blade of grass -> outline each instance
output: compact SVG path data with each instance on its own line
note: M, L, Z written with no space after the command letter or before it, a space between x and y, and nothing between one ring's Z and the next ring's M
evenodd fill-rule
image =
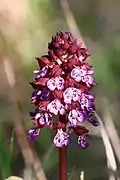
M6 150L4 142L3 131L2 132L2 127L0 124L0 146L1 144L0 149L0 164L2 168L1 167L1 172L2 178L5 178L6 170L5 171L6 165L5 167L6 158L5 154L7 154L5 152Z
M7 165L11 174L12 171L11 169L12 165L12 160L13 154L14 140L14 130L13 130L11 135L9 149L8 162L8 164Z
M7 149L5 142L4 136L2 128L2 126L0 126L0 145L1 143L0 152L0 163L2 167L2 173L1 171L3 180L4 178L9 176L11 173L11 164L9 160L10 156L9 151L11 149Z

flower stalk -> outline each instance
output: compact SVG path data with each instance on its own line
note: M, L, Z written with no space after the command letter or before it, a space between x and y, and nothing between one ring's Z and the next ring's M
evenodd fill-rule
M67 180L67 147L61 147L63 148L59 148L59 180Z
M67 147L61 147L63 148L59 148L59 180L67 180ZM59 119L63 124L64 122L66 126L66 124L67 120L65 115L59 115Z

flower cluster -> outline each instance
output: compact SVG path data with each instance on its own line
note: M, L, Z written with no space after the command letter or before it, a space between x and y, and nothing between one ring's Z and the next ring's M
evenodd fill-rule
M97 127L98 123L93 115L95 110L94 101L95 97L90 92L91 88L96 85L93 76L94 72L91 67L86 61L86 60L90 55L82 42L78 43L76 39L72 35L70 32L64 32L60 31L55 37L52 37L52 41L48 45L48 54L41 57L36 57L40 68L40 70L35 70L35 80L30 83L34 89L31 99L31 101L36 107L35 111L30 113L31 119L35 126L35 127L30 129L29 134L29 139L33 140L38 136L42 128L49 127L56 132L56 134L53 141L56 147L60 147L67 146L71 141L71 137L70 139L71 132L76 134L78 137L78 144L80 148L84 148L88 147L89 141L89 136L88 131L84 126L80 126L82 122L87 121L93 125ZM59 115L57 122L53 121L53 115Z

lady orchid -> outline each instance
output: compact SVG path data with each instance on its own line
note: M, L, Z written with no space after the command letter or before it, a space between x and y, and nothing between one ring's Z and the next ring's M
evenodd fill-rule
M88 134L89 130L82 126L82 122L87 121L93 125L97 127L98 123L93 115L95 110L94 101L95 97L90 93L91 89L96 85L93 76L94 72L91 67L85 60L89 57L88 50L84 46L82 42L78 43L76 39L72 35L70 32L66 32L60 31L56 35L48 45L48 55L36 58L39 64L40 70L35 70L34 72L36 75L34 81L30 83L35 90L32 95L31 101L36 107L35 111L30 113L31 119L35 126L35 127L30 129L29 134L29 139L32 140L36 138L44 127L49 127L56 132L53 142L56 147L63 147L68 145L71 141L71 132L76 134L78 137L78 144L80 148L84 148L88 147L90 138ZM55 115L60 117L56 122L52 120ZM65 118L61 117L67 117Z

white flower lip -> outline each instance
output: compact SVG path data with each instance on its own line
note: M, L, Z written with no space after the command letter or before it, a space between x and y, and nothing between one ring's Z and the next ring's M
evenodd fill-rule
M71 125L75 126L79 123L77 122L83 122L85 118L84 117L83 112L80 111L76 109L74 109L70 111L68 117L68 119L71 124Z
M63 115L67 113L66 112L65 108L58 99L53 100L51 103L50 102L47 106L47 110L49 110L49 112L54 113L52 114L58 115L59 112L62 116Z
M71 104L72 99L74 101L80 101L81 94L81 90L76 88L70 87L71 88L67 88L64 92L63 94L64 102L67 104Z
M68 135L65 131L64 133L62 129L59 129L56 135L55 136L53 141L55 146L58 147L62 147L67 146L70 142L70 138L69 133Z
M50 90L54 91L57 87L58 90L60 90L64 89L64 79L61 77L54 77L56 78L52 78L47 81L47 86Z

